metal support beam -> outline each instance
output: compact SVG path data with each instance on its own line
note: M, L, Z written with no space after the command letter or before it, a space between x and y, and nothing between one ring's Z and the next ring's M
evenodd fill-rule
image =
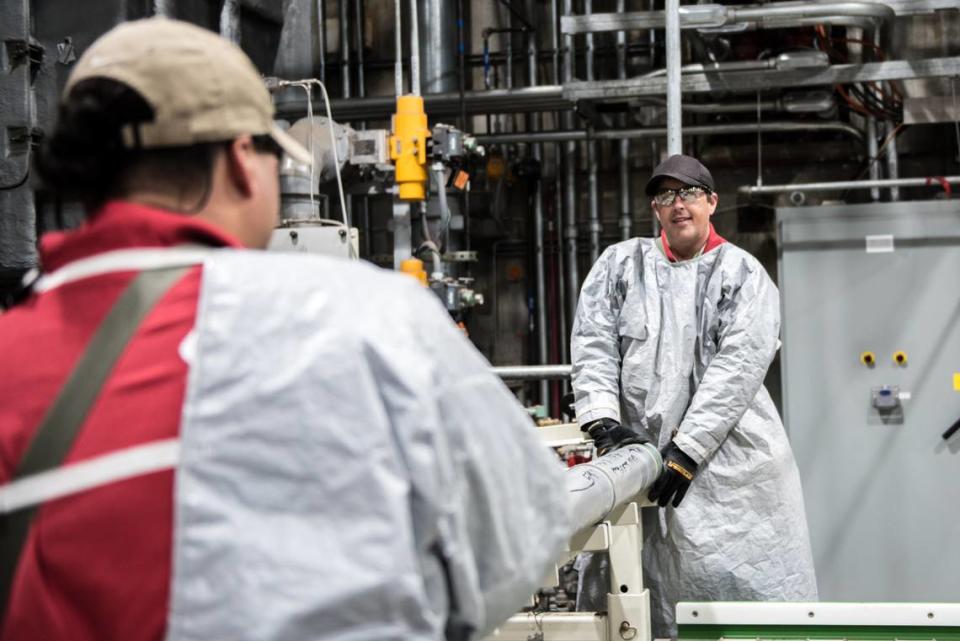
M911 79L960 75L960 56L907 61L903 60L858 64L835 65L824 68L785 70L763 70L744 73L693 73L683 75L681 79L681 92L686 93L727 92L751 92L761 89L808 86L829 86L838 84ZM572 82L564 85L563 97L570 101L585 100L622 100L626 98L645 96L663 96L667 90L667 80L661 77L593 82Z

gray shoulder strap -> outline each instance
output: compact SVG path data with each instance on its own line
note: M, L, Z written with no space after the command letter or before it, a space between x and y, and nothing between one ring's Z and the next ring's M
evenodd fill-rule
M38 427L11 481L56 468L62 464L87 416L116 362L145 317L165 292L187 272L188 266L140 272L113 306L98 328ZM0 612L5 612L22 549L38 505L8 514L0 524Z

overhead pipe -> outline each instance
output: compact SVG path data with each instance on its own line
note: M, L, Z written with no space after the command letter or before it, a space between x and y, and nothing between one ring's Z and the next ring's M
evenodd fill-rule
M316 0L317 20L317 25L318 29L316 43L317 41L318 53L319 71L318 76L321 82L326 83L326 0Z
M355 41L357 45L357 95L361 98L365 98L364 47L365 42L364 33L365 17L363 0L354 0L355 30ZM364 195L361 198L361 216L364 241L364 255L371 256L373 244L372 240L370 216L370 202L368 196ZM360 121L360 129L366 129L366 121Z
M403 95L402 47L402 0L395 0L394 4L395 14L395 95L397 97ZM339 112L344 110L343 106L338 110L332 101L331 108L334 117L342 121L343 119ZM395 108L396 100L386 99L382 101L387 110L388 115L391 108Z
M565 235L567 304L568 308L568 317L572 319L575 315L579 290L578 253L578 237L576 207L577 203L575 182L576 158L576 145L572 139L566 142L564 153ZM574 60L573 35L564 35L564 83L572 82ZM574 115L570 110L564 113L564 121L566 129L573 129ZM572 0L564 0L564 13L568 15L572 14Z
M447 93L458 92L457 79L457 30L455 10L456 4L448 0L420 0L422 38L419 43L422 66L422 94Z
M573 108L576 103L563 97L563 88L560 84L512 89L495 89L487 91L464 91L465 112L469 114L504 113L568 110ZM364 98L331 98L331 109L337 122L382 119L388 118L396 108L395 98L391 96L377 96ZM425 110L432 115L454 116L461 114L461 97L458 90L441 94L429 94L424 96ZM276 106L279 112L287 116L299 116L306 112L306 101L302 97L298 100L292 99ZM402 67L399 59L395 66L395 77L402 79Z
M349 98L351 94L350 61L349 31L348 18L348 0L339 0L338 9L338 18L340 35L342 90L342 94L344 98Z
M569 144L591 138L599 140L611 140L647 138L662 138L666 133L666 129L662 127L606 130L589 132L582 130L531 132L508 134L476 135L479 142L490 144L512 144L542 142L564 142ZM692 136L734 134L756 134L758 130L764 133L771 132L794 132L831 131L843 133L863 144L864 136L860 130L846 123L834 122L765 122L763 123L736 123L690 126L685 129L686 133Z
M563 144L557 143L554 156L556 165L555 187L554 191L555 231L557 274L557 285L556 294L557 300L559 359L561 363L566 363L568 359L567 307L566 302L564 243L565 226L562 221L563 203L560 176L560 165L563 148ZM551 38L553 50L553 57L552 61L553 71L551 78L555 86L561 86L560 65L559 0L551 0ZM554 125L560 122L559 113L555 113ZM561 393L566 391L566 382L562 382Z
M665 42L667 86L666 98L667 102L667 155L670 156L682 153L682 113L681 109L682 99L680 86L681 68L681 54L679 0L665 0Z
M543 145L535 142L532 147L532 156L540 168L539 175L533 184L534 216L534 245L536 313L538 360L544 366L549 361L547 336L547 301L545 263L545 230L543 204ZM529 33L527 40L527 67L528 85L532 87L537 84L537 43L534 33ZM542 380L539 386L539 401L546 407L550 407L550 391L548 381ZM541 125L540 114L534 114L530 124L531 131L538 131Z
M364 56L364 22L365 18L363 6L363 0L354 0L355 28L355 38L357 50L357 56L356 60L357 70L357 95L361 98L365 98L365 82L364 69L365 65Z
M825 191L882 188L903 187L922 187L926 186L941 187L945 184L955 185L960 183L960 176L886 179L872 180L805 183L756 186L740 186L738 192L747 195L773 194L797 191Z
M601 226L599 212L598 161L597 152L597 141L590 139L587 144L588 184L588 214L589 248L590 265L594 264L599 259L600 247ZM595 81L595 64L593 34L586 34L586 53L585 57L587 82ZM592 0L584 0L584 10L586 14L592 13Z
M864 18L875 24L892 20L895 16L894 9L882 3L866 1L849 1L845 2L785 2L760 5L727 6L716 4L688 5L678 9L680 28L705 30L718 29L735 25L753 26L764 29L789 27L839 17ZM667 26L669 8L662 11L649 11L595 14L591 16L564 16L561 20L561 30L565 35L630 30L661 29Z
M621 240L629 240L632 235L632 221L630 197L629 164L629 139L624 138L619 141L619 164L618 168L619 180L618 190L620 205L620 216L619 225L621 233ZM627 36L626 31L621 30L617 32L616 40L617 44L617 79L626 79L626 52ZM618 13L622 13L626 10L625 0L617 0L616 8ZM620 127L625 129L627 124L625 114L621 114L618 119Z
M762 111L779 111L787 113L819 113L826 112L835 107L835 100L829 91L824 90L804 93L792 93L779 98L760 101L759 106ZM741 101L739 102L709 103L695 103L685 102L682 106L683 111L694 113L716 114L727 113L749 113L756 112L758 105L758 101ZM654 97L646 97L641 99L643 103L665 104L665 100Z
M410 74L411 94L417 96L421 95L420 63L419 52L418 16L417 5L418 0L410 0L410 19L411 23L410 32Z

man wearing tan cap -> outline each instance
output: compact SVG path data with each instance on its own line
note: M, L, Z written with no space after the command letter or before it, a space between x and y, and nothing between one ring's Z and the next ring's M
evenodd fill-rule
M88 221L77 230L44 236L39 271L0 322L0 635L2 641L424 639L480 637L524 604L570 536L560 462L540 444L523 411L429 293L410 280L362 264L249 250L264 247L278 216L278 157L284 152L300 163L311 155L274 126L271 99L253 65L238 48L209 32L181 22L153 19L118 26L87 49L68 80L58 120L37 161L37 171L50 191L85 205Z

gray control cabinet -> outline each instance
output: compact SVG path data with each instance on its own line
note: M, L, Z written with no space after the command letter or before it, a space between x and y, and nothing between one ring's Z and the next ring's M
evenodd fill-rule
M947 200L778 209L779 278L783 319L782 350L784 419L802 477L821 599L868 601L960 601L960 432L947 442L940 435L960 418L960 202Z

